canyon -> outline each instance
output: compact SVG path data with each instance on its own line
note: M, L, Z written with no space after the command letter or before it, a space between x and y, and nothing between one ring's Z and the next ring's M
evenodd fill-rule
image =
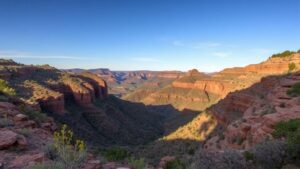
M12 60L0 59L0 76L16 93L8 96L3 89L0 99L0 167L16 169L51 160L43 150L53 139L53 132L58 130L64 123L73 131L75 136L82 139L87 143L89 150L89 157L81 168L87 169L114 169L118 167L133 168L125 161L103 161L101 155L96 155L92 151L114 147L124 147L134 156L146 158L149 164L148 168L166 169L167 162L177 160L188 161L192 159L192 165L209 154L220 155L226 154L228 149L235 151L239 155L247 151L251 151L267 140L284 142L286 138L275 139L272 135L277 124L291 120L300 119L299 93L291 94L291 90L298 90L297 86L300 82L300 52L296 52L284 57L271 57L264 62L243 67L230 68L210 74L201 72L195 69L186 72L172 71L155 72L151 71L111 71L107 69L101 69L85 70L81 69L59 70L48 65L26 65L17 63ZM257 167L258 164L245 161L246 157L242 157L246 165ZM213 159L218 157L209 157Z

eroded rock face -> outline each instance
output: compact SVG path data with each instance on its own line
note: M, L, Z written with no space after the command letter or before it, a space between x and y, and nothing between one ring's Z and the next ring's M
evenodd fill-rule
M95 92L95 97L98 98L103 98L107 97L108 93L107 85L105 81L101 78L95 74L87 72L81 74L81 78L82 78L86 81L90 83L93 87Z
M280 122L300 118L300 106L299 97L292 97L287 95L287 90L294 84L300 82L300 73L295 73L290 75L286 75L281 77L269 77L262 79L260 83L254 85L247 89L230 94L224 99L208 110L217 119L219 124L223 127L223 130L207 141L204 147L209 150L220 150L228 148L243 149L249 148L261 142L267 138L272 137L271 133L272 133L275 125Z
M26 104L35 106L39 110L64 114L65 110L65 101L74 101L78 104L82 106L88 105L95 101L96 98L102 99L106 98L108 94L106 82L99 77L93 74L89 73L83 73L82 75L78 75L66 73L56 69L48 65L37 66L27 65L18 64L12 61L6 60L2 60L0 64L0 76L6 79L12 87L16 89L18 94L23 98Z
M64 98L62 94L61 96L57 97L58 98L51 97L47 99L43 100L40 100L39 103L42 109L45 110L52 112L55 112L63 114L65 110L64 107Z

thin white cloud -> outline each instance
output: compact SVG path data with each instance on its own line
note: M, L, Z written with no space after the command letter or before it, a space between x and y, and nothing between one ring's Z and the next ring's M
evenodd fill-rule
M132 58L131 60L141 62L159 62L159 60L154 58L146 57L134 57L136 58Z
M9 51L0 51L0 58L15 59L21 59L25 58L32 59L79 59L77 60L87 59L83 57L70 56L62 55L49 55L39 54L35 54L28 52Z
M230 56L231 54L232 53L222 52L214 52L213 55L221 58L226 58Z
M177 40L176 40L171 43L175 46L176 46L188 48L195 49L213 48L220 46L222 45L220 43L210 42L203 42L191 43L187 43Z
M183 47L186 46L183 42L176 40L174 41L173 42L174 47L175 46L179 46Z

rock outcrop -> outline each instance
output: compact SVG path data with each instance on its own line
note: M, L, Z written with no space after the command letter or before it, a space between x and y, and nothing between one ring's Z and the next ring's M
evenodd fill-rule
M64 114L65 110L65 102L76 102L76 104L83 106L88 105L92 103L97 99L105 99L108 95L106 82L101 78L91 73L82 73L82 75L78 75L66 73L58 70L48 65L38 66L33 66L18 64L12 61L5 61L3 60L0 65L0 77L2 77L10 83L16 89L18 94L23 98L28 105L30 105L38 110L40 109L49 112L55 112L60 114Z
M294 53L286 57L272 57L264 62L258 64L254 64L243 67L229 68L222 71L210 74L204 74L195 69L191 70L181 77L175 80L168 86L154 90L151 92L144 92L146 96L142 97L141 92L129 94L129 97L124 97L134 102L137 94L140 101L146 104L153 104L157 105L164 104L170 104L179 109L183 109L204 110L209 106L216 103L221 99L227 96L229 93L244 89L260 81L264 77L271 75L278 75L289 72L294 72L300 69L300 53ZM295 65L294 69L290 71L290 65ZM242 102L246 102L246 98L240 98ZM243 103L232 103L235 104L245 104ZM186 104L187 100L191 103Z
M220 150L228 148L243 149L249 148L261 142L267 138L272 137L271 133L272 133L275 125L280 122L300 118L300 106L299 97L292 97L287 95L287 91L295 84L300 82L300 72L289 75L263 78L260 83L255 84L247 89L232 93L208 110L215 118L220 126L222 126L222 130L217 132L213 137L206 142L205 148L209 150Z

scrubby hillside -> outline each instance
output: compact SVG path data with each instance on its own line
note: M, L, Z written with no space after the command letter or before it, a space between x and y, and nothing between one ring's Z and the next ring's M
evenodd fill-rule
M298 168L295 166L300 164L300 148L299 136L300 120L300 104L299 100L300 92L299 88L300 80L300 72L278 76L271 76L264 78L259 82L246 89L232 93L227 96L218 103L205 111L212 116L212 121L209 126L214 128L204 142L203 146L196 153L193 157L192 162L191 169L205 168L243 168L247 169L262 168L266 169L283 168ZM200 128L204 124L199 122L196 131L193 129L189 132L201 132ZM183 128L186 130L191 129L188 124Z
M263 78L259 83L255 84L249 88L238 92L232 93L208 110L215 118L220 126L220 129L214 137L207 141L205 148L214 150L231 148L240 149L247 149L263 141L268 138L272 137L272 133L276 124L283 121L287 121L300 118L299 86L300 80L300 73L287 74L288 75Z

